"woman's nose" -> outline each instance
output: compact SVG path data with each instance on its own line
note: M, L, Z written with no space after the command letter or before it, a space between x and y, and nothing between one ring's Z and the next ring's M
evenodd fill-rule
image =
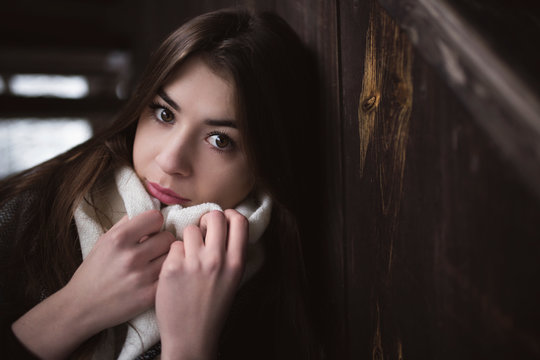
M171 174L175 174L183 176L189 176L192 172L193 157L195 152L193 148L190 144L189 134L172 134L160 144L160 149L156 157L156 161L157 163L165 173Z

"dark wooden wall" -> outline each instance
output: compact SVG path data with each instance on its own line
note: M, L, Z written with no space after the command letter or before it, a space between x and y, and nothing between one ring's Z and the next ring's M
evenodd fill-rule
M480 56L480 64L473 64L459 43L465 46L484 28L477 29L467 14L456 13L456 18L464 20L451 25L464 25L450 34L434 26L444 22L444 17L436 18L425 9L445 2L439 1L381 1L396 18L391 17L377 2L340 1L339 5L343 204L343 251L348 349L349 358L396 359L495 359L540 358L540 283L540 204L537 190L539 161L531 153L537 153L539 137L534 128L540 123L540 111L525 119L520 108L493 85L507 76L518 76L524 69L506 61L517 55L474 48L471 56ZM539 95L525 85L534 83L535 69L515 87L528 107L537 109ZM490 73L485 68L498 61L506 64L505 73ZM512 49L525 51L523 55L539 59L536 50ZM515 34L522 36L538 36L540 29L537 25L533 33ZM489 49L495 41L480 43ZM454 77L459 69L463 78ZM530 146L523 148L532 135ZM500 11L494 15L505 18Z
M507 41L500 52L478 53L486 58L479 71L457 55L464 51L446 38L442 29L437 36L426 24L441 22L417 5L428 2L380 1L367 0L313 1L207 1L186 5L183 9L190 16L219 7L240 5L278 12L294 27L317 56L321 87L323 129L319 143L324 147L325 158L321 159L326 179L326 199L321 205L326 211L326 241L322 246L321 271L316 272L323 289L321 308L325 352L329 359L493 359L540 358L540 214L538 158L529 154L540 138L532 130L536 125L523 129L527 119L540 125L540 112L524 120L517 105L496 94L490 97L497 81L480 71L494 61L505 62L507 74L523 77L523 73L529 74L526 82L535 84L536 68L525 69L512 62L519 57ZM475 27L475 15L456 7L457 18L463 19L457 42L468 43L468 37L497 26L488 20L487 27ZM530 89L518 88L526 93L527 106L535 110L539 95ZM432 36L443 49L436 53L424 39ZM496 37L480 43L496 50L500 49ZM460 62L464 62L461 82L456 82L455 71L460 70ZM494 22L503 17L500 13L491 13ZM523 56L536 57L535 51L525 51ZM534 22L527 30L540 32Z
M480 2L456 2L452 35L444 31L446 14L427 11L447 2L432 0L415 1L369 0L208 0L193 2L165 0L136 2L116 1L119 15L122 8L133 7L118 32L135 55L135 78L157 42L186 19L198 14L222 7L238 6L277 11L294 27L317 57L320 89L322 129L318 143L322 145L321 173L327 186L321 208L325 216L325 241L320 245L316 276L320 291L317 304L324 351L328 359L540 359L540 160L540 137L535 130L540 124L538 108L538 69L534 67L540 22L538 8L520 9L518 19L527 17L526 33L514 34L521 39L528 36L531 47L513 47L511 25L503 42L497 21L508 19L503 1L485 11ZM517 80L514 95L504 92L504 87L494 85L508 76ZM504 63L504 72L488 70L493 63ZM490 52L469 45L476 38ZM134 29L131 38L125 28Z

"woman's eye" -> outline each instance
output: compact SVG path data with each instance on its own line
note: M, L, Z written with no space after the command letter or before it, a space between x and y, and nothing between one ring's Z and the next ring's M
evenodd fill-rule
M172 122L174 120L174 116L171 111L165 108L159 107L153 110L156 112L154 113L157 119L163 122L168 123Z
M233 143L231 139L227 135L221 134L213 134L208 137L207 140L210 144L218 149L223 150L225 150L231 147L232 147Z

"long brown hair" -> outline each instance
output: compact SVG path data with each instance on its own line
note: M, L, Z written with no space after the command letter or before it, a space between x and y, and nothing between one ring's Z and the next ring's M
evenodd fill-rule
M17 272L10 280L24 283L24 292L16 295L24 299L16 316L34 305L45 294L53 293L65 285L81 262L78 239L73 223L73 210L97 182L119 166L132 163L132 150L135 131L139 116L155 95L169 80L172 73L190 56L201 55L214 70L227 72L236 85L240 127L243 134L249 161L260 186L270 193L275 203L271 224L267 233L277 238L268 242L269 259L273 261L274 289L278 294L278 318L280 330L276 332L276 340L300 349L288 355L306 357L312 352L313 344L306 301L306 285L302 251L302 225L298 216L305 206L306 182L310 181L305 165L311 163L308 147L306 126L314 126L309 104L310 69L308 56L301 42L289 26L278 16L268 13L255 14L241 10L221 10L196 17L171 34L154 54L138 86L123 110L111 126L88 141L49 161L5 180L0 183L0 200L4 206L12 198L28 197L32 199L32 208L27 211L26 225L16 238L14 255L5 266L7 277ZM288 350L275 348L276 356L284 356Z

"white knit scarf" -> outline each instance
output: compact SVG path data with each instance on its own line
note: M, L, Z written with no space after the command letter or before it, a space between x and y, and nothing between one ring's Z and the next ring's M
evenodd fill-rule
M83 259L87 256L99 237L126 214L131 218L147 210L156 209L160 210L160 202L148 194L135 172L130 167L123 167L116 171L114 178L102 191L94 191L91 198L93 203L89 202L88 198L77 207L74 216L79 236ZM257 198L249 197L240 204L235 209L247 218L249 223L249 236L245 271L242 283L253 276L261 268L264 258L262 244L258 241L265 230L270 220L271 208L271 201L268 195L262 194ZM123 360L131 360L148 349L159 340L159 332L156 319L155 310L153 308L131 319L124 345L118 359ZM161 209L164 219L163 229L172 232L177 238L181 239L184 228L191 224L198 224L200 217L211 210L222 210L219 205L211 203L205 203L198 205L184 208L179 205L168 206ZM112 358L112 332L109 330L107 340L99 346L97 351L94 355L94 359ZM104 219L108 219L110 223L104 225Z

